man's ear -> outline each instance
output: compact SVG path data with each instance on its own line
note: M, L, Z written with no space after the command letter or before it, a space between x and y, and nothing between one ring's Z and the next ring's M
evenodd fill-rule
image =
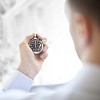
M75 26L77 33L78 39L82 46L83 44L84 46L87 45L88 45L88 44L91 40L92 31L91 24L90 20L85 16L79 13L74 13L74 18Z

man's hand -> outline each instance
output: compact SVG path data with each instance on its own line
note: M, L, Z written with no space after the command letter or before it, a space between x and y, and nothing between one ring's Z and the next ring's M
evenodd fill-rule
M34 78L38 73L40 70L42 66L44 61L48 55L47 52L48 46L46 45L47 39L39 36L39 35L37 36L41 39L42 39L44 45L44 49L43 50L40 54L36 55L35 55L29 46L28 43L30 40L31 39L36 35L34 34L33 34L26 36L26 37L22 43L21 42L19 47L20 51L20 56L21 62L19 67L18 70L19 71L26 75L32 79L34 79Z

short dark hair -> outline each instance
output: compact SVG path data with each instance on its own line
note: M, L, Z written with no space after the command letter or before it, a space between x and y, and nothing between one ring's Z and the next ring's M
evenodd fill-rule
M79 11L84 14L89 15L89 17L90 17L96 22L97 22L98 25L100 25L100 0L67 0L72 9L75 10Z

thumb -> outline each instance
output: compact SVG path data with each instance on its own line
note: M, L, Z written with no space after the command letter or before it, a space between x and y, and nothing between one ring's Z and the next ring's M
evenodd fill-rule
M23 42L21 42L19 46L20 52L20 56L24 57L25 55L25 57L28 56L26 57L31 56L34 58L35 56L33 52L29 46L24 40Z

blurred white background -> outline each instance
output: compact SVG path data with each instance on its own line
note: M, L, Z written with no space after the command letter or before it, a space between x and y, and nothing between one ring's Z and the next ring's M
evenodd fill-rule
M46 37L47 37L48 41L49 48L48 53L49 56L45 62L41 71L37 76L34 81L34 83L39 84L45 84L62 83L67 82L72 79L81 67L81 63L78 58L75 52L72 40L70 36L68 22L65 16L64 7L64 0L0 0L0 76L1 84L7 81L7 80L10 76L12 74L13 70L17 68L20 61L19 59L19 55L18 46L21 41L28 34L30 34L34 32Z

